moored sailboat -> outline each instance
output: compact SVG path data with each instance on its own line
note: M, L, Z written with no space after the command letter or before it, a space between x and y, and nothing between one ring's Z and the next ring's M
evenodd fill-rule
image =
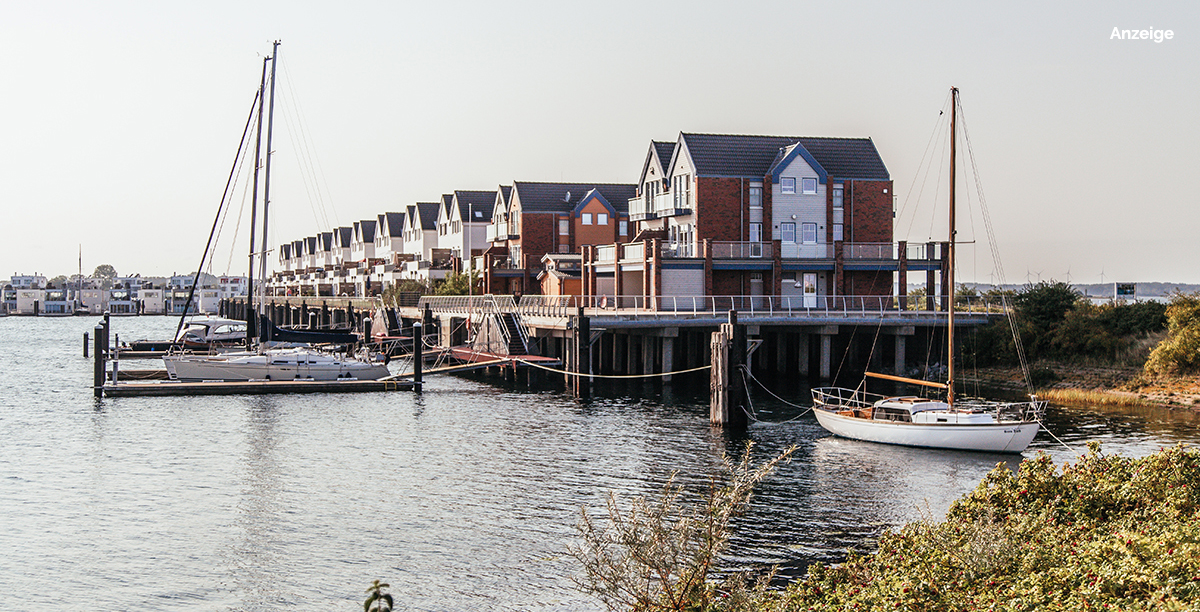
M931 448L1020 453L1029 445L1037 434L1046 403L1031 395L1029 401L1005 402L976 399L955 399L954 340L955 306L952 288L947 311L947 344L948 358L947 381L942 383L867 372L858 388L825 387L812 389L814 415L824 428L838 436L874 442ZM949 235L946 286L953 288L955 263L955 147L958 104L958 89L951 88L949 200ZM945 400L914 396L887 396L865 392L868 377L944 390Z

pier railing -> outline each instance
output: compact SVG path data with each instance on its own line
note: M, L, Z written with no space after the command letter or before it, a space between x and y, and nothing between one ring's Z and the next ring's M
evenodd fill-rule
M618 316L628 318L679 316L712 317L736 310L750 316L803 316L835 318L852 316L919 319L945 315L945 305L942 297L935 297L931 302L925 297L910 296L903 300L895 296L757 295L725 296L670 296L648 297L639 295L559 296L526 295L521 297L484 295L480 296L424 296L418 306L423 309L428 304L434 313L465 313L489 311L512 312L525 316L546 317L566 317L576 314L581 306L589 316ZM956 310L964 314L987 315L1003 315L1008 307L1000 298L976 296L969 297L959 296L956 301Z

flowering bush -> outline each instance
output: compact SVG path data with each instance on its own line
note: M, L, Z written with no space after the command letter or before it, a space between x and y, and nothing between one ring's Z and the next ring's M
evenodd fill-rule
M1200 453L1177 446L1140 459L1104 455L1094 442L1085 456L1058 469L1046 454L1021 463L1017 474L1001 466L989 473L974 491L953 504L944 522L919 521L882 537L875 555L853 556L840 566L813 566L806 578L789 588L784 602L773 602L770 608L793 610L1200 610Z

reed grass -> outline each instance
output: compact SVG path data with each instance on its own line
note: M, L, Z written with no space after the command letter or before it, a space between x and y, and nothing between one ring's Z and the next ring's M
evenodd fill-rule
M1081 405L1089 405L1141 407L1156 405L1135 394L1127 392L1118 392L1099 390L1061 389L1041 389L1037 391L1038 397L1058 404Z

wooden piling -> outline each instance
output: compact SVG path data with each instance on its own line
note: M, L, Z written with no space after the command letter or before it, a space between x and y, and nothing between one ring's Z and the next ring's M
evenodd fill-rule
M94 360L94 395L97 399L102 397L105 377L105 366L103 344L104 331L102 325L95 325L93 339L95 344L93 352Z
M414 322L413 327L413 366L414 370L413 377L413 390L418 393L422 392L423 383L422 378L423 354L422 356L423 340L423 326L421 322Z
M576 353L573 361L577 375L574 378L574 396L581 398L590 397L591 387L591 376L584 376L591 373L590 319L583 314L583 308L579 306L575 320L574 332Z
M85 359L89 357L89 334L85 331L83 334L83 356Z
M745 326L737 323L737 311L730 310L728 323L721 324L720 330L713 333L711 342L712 366L710 373L710 423L731 428L743 428L747 425L746 396L741 368L744 364L747 346Z

